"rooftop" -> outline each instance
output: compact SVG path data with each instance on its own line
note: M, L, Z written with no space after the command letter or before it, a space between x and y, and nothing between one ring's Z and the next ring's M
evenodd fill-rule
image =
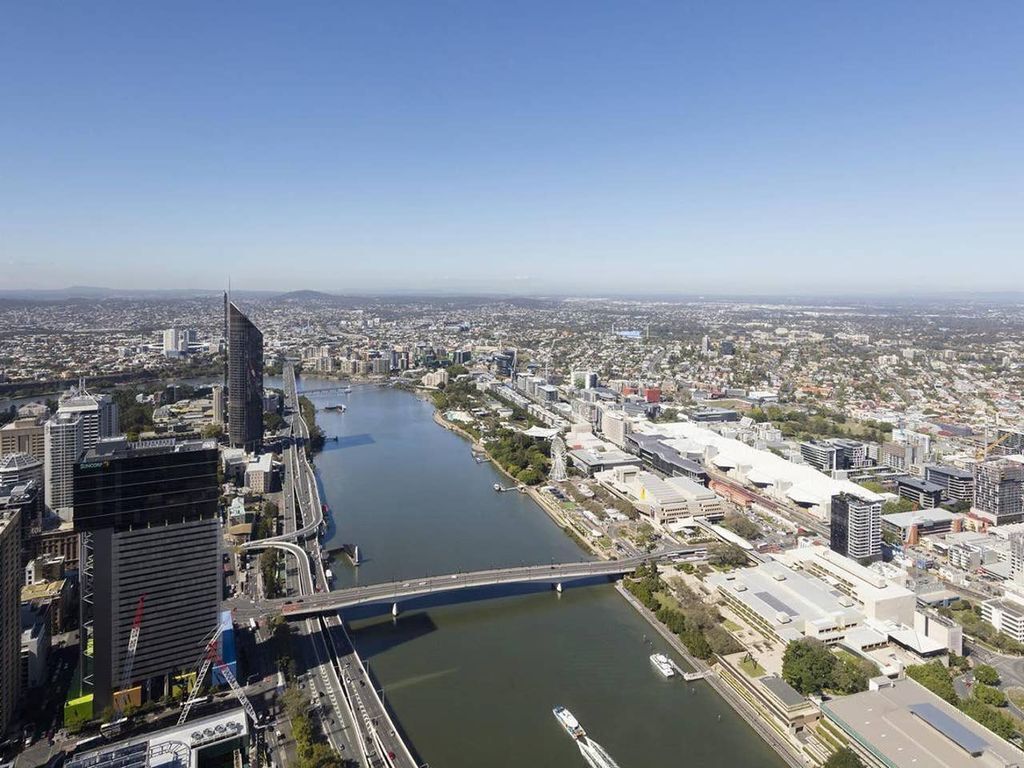
M823 702L822 712L841 725L847 733L885 764L898 768L1008 768L1024 762L1024 754L1013 746L910 679L903 679L880 688Z

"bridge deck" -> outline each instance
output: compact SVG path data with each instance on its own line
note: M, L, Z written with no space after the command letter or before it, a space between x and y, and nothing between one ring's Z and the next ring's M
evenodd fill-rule
M639 565L649 560L651 556L640 556L618 560L531 566L452 574L351 588L318 594L292 601L268 601L268 607L280 607L283 616L294 618L339 610L349 607L394 602L415 597L485 586L545 582L554 584L593 577L619 575L633 570Z

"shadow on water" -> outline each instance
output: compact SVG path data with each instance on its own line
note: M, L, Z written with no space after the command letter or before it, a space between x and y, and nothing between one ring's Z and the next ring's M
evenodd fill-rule
M403 626L405 621L405 615L415 611L423 612L435 608L465 604L479 601L531 595L554 591L555 587L554 583L538 582L531 583L491 585L461 589L415 597L401 598L397 600ZM346 622L357 622L391 614L393 601L388 601L371 605L359 606L344 609L343 614ZM580 587L609 584L610 578L602 575L563 582L563 589L567 590Z
M326 441L321 452L329 452L368 445L376 443L373 436L368 433L340 436Z
M373 618L356 619L346 611L344 617L349 627L349 635L356 647L360 648L364 658L372 659L374 655L382 653L435 632L438 628L428 612L420 612L401 617L396 621L389 615L385 616L379 613Z

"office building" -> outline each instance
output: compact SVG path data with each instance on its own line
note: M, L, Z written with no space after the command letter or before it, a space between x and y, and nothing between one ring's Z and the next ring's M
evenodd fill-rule
M94 446L98 440L113 437L119 434L119 418L118 407L109 394L92 395L81 386L61 399L58 406L57 415L64 414L79 416L81 422L82 440L82 451Z
M11 453L0 458L0 486L11 485L20 485L34 480L39 487L43 487L45 476L43 462L38 458L26 453Z
M938 507L942 500L943 489L940 485L917 478L907 476L896 479L898 496L912 502L922 509Z
M927 482L932 483L941 487L944 501L969 503L973 502L974 482L974 477L971 471L945 465L926 465L924 477Z
M882 517L882 527L883 533L888 533L899 538L903 542L910 545L916 545L922 536L953 532L960 532L964 516L939 508L930 508L910 512L889 514Z
M830 544L832 550L844 556L860 562L879 559L881 555L881 502L863 499L851 493L844 492L833 496L831 506Z
M28 559L28 539L33 532L40 530L44 510L42 484L33 479L23 483L13 484L0 484L0 515L17 511L21 522L21 546L26 563Z
M0 734L5 733L8 727L15 721L16 709L20 694L21 665L20 658L21 637L20 604L21 569L20 548L21 523L19 511L0 512Z
M45 456L44 479L46 507L65 520L71 520L73 506L73 485L74 465L83 451L83 428L81 415L76 413L59 412L45 424Z
M18 418L0 428L0 457L15 453L26 453L42 461L45 456L45 442L43 420L37 417L27 417L25 418Z
M1005 597L986 601L981 604L981 615L983 619L993 625L997 630L1018 642L1024 642L1024 602L1011 593Z
M93 710L97 713L112 703L138 601L145 594L144 616L134 670L130 699L161 697L168 689L171 676L192 669L204 641L217 627L221 585L218 521L217 446L215 440L182 442L167 440L133 443L120 439L101 442L85 453L75 468L75 528L81 539L82 585L81 605L83 694L93 696Z
M974 465L974 496L971 515L992 525L1002 525L1024 521L1024 464L1002 459L995 459Z
M263 429L263 334L238 308L225 297L226 322L228 331L228 427L230 446L243 448L250 453L258 453L262 443Z

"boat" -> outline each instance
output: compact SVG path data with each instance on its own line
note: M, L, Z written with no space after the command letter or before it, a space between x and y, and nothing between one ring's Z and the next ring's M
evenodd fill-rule
M559 706L552 710L556 718L568 734L575 740L583 740L587 737L585 731L570 711L563 707Z
M353 390L351 386L348 386L342 391L346 394L350 394Z
M494 483L493 487L496 492L500 492L503 490L501 485L498 483Z
M663 677L668 678L674 677L676 673L674 665L668 657L660 653L655 653L650 656L651 663L660 673Z

